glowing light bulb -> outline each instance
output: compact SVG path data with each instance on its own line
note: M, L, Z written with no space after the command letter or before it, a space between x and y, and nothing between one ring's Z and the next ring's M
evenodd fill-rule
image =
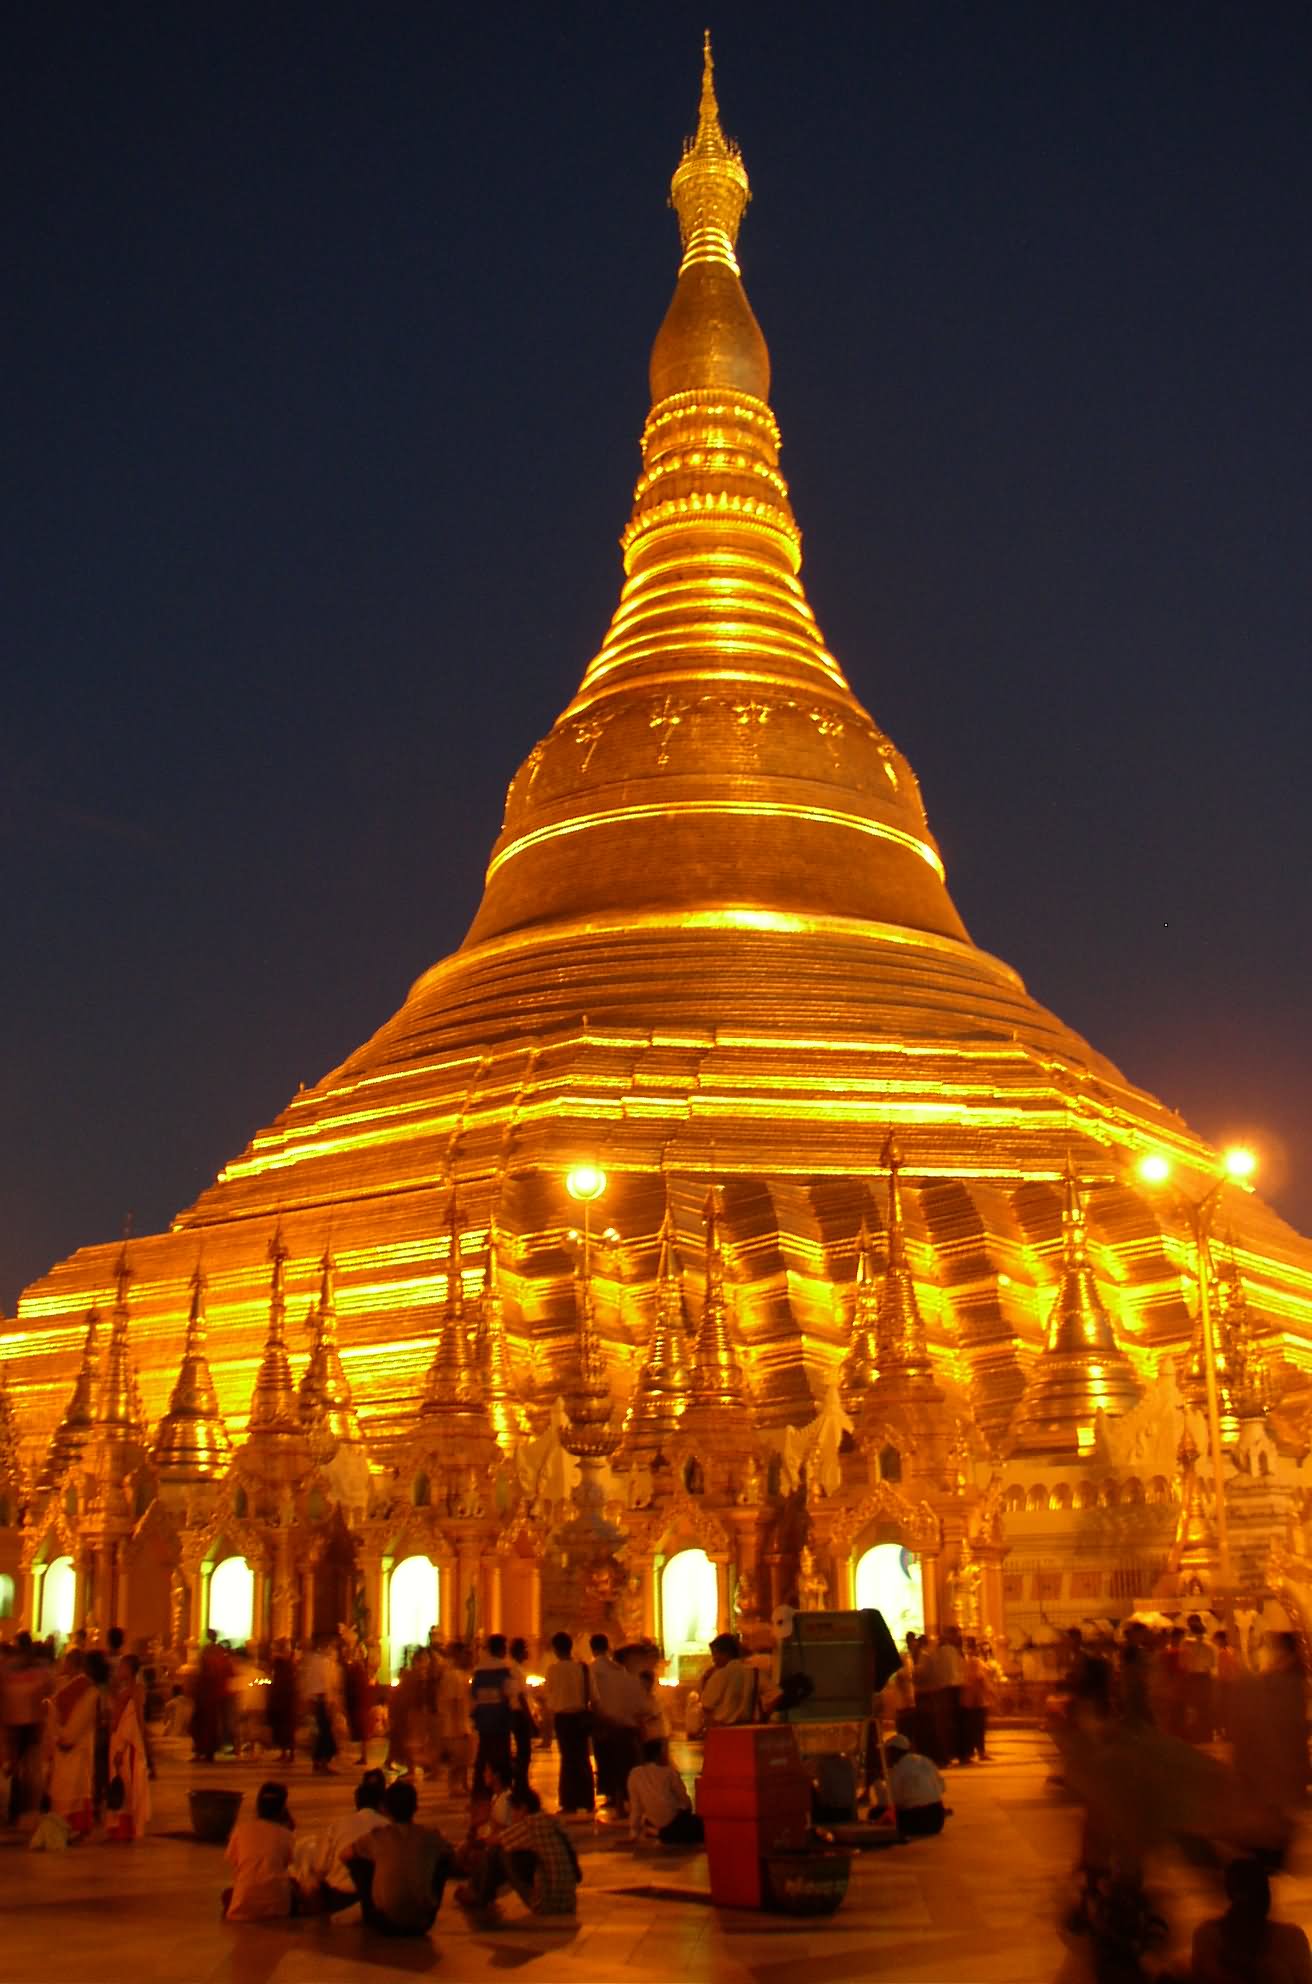
M1238 1180L1244 1180L1253 1176L1257 1168L1257 1158L1255 1153L1250 1147L1236 1146L1227 1149L1223 1154L1223 1166L1228 1177Z
M599 1167L585 1164L574 1168L566 1176L566 1187L571 1197L580 1202L589 1203L594 1202L602 1196L606 1187L606 1175Z
M1170 1177L1171 1169L1170 1161L1163 1153L1147 1153L1139 1162L1138 1169L1140 1177L1149 1184L1162 1184Z

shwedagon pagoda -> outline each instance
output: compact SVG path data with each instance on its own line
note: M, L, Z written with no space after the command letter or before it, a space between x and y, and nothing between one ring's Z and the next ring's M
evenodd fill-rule
M750 189L741 152L722 132L708 48L698 120L669 188L683 249L674 294L650 355L651 396L615 614L575 696L512 778L480 909L460 950L432 965L369 1041L290 1104L164 1232L81 1249L27 1289L0 1337L0 1598L35 1631L116 1622L183 1647L211 1626L258 1640L360 1623L388 1661L426 1609L453 1629L541 1633L583 1621L658 1637L673 1660L730 1624L751 1635L779 1604L891 1603L899 1578L911 1609L1010 1641L1148 1605L1205 1604L1219 1587L1198 1277L1211 1295L1235 1603L1252 1614L1277 1604L1301 1627L1312 1589L1308 1538L1312 1248L1250 1190L1226 1184L1201 1251L1175 1194L1200 1202L1220 1177L1220 1155L1028 995L1016 972L971 941L953 904L913 769L858 701L811 613L770 394L770 360L735 253ZM1171 1187L1150 1189L1136 1167L1151 1152L1171 1160Z

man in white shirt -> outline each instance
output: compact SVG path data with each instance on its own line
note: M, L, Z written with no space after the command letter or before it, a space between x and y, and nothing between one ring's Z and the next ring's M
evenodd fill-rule
M593 1721L593 1703L589 1668L573 1657L571 1635L560 1630L553 1637L552 1646L555 1657L547 1669L543 1693L551 1714L560 1761L558 1800L561 1816L595 1810L595 1795L590 1744Z
M657 1839L666 1844L699 1843L704 1837L704 1823L691 1811L691 1803L681 1775L670 1763L666 1745L660 1740L644 1744L643 1761L629 1773L628 1784L631 1834L634 1839Z
M621 1818L627 1814L627 1788L629 1773L639 1760L639 1733L647 1711L646 1695L637 1677L613 1658L606 1634L593 1634L589 1644L594 1657L589 1671L594 1717L592 1740L596 1760L597 1786L602 1796Z
M733 1634L725 1633L717 1636L709 1645L714 1667L705 1680L701 1693L701 1703L708 1726L726 1726L749 1723L756 1719L760 1678L758 1670L743 1658L737 1638Z
M316 1884L303 1878L301 1884L308 1897L318 1887L319 1905L324 1913L336 1913L359 1902L359 1895L346 1863L355 1850L356 1843L368 1833L390 1823L382 1808L387 1779L381 1770L366 1771L355 1793L355 1811L331 1826L316 1857L320 1878Z

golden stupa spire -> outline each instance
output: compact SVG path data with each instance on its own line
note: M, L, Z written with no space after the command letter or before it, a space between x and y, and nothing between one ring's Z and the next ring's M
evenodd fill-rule
M1136 1403L1141 1389L1129 1358L1117 1344L1111 1320L1102 1301L1088 1257L1085 1212L1073 1161L1068 1157L1062 1188L1062 1273L1049 1322L1046 1346L1033 1366L1011 1430L1010 1451L1076 1455L1088 1447L1099 1412L1122 1414Z
M573 700L512 781L482 903L464 948L523 928L601 913L629 927L634 914L681 923L691 908L713 914L723 905L817 917L828 912L964 940L912 770L860 705L826 645L799 578L802 542L779 463L780 433L769 403L770 355L740 278L735 246L750 187L739 150L723 136L708 44L696 133L686 144L670 185L683 248L674 293L651 350L642 468L623 542L625 583L609 629Z
M96 1405L95 1419L98 1432L123 1439L140 1438L142 1433L129 1345L131 1267L125 1240L115 1266L115 1297L111 1315L110 1337Z
M1218 1277L1220 1333L1228 1374L1225 1405L1236 1422L1265 1415L1270 1402L1268 1360L1258 1335L1258 1326L1237 1261L1233 1233L1226 1232L1226 1266Z
M153 1451L154 1464L165 1479L193 1482L213 1479L223 1470L232 1452L232 1442L218 1404L207 1357L206 1278L199 1260L191 1279L189 1311L181 1365L167 1409L159 1425Z
M271 1273L268 1331L250 1408L249 1432L265 1434L288 1434L299 1431L300 1423L286 1343L286 1263L289 1256L278 1224L275 1228L268 1251Z
M529 1416L513 1378L498 1261L499 1234L495 1215L489 1221L482 1288L478 1299L478 1364L484 1396L499 1446L508 1454L529 1429Z
M739 271L735 250L741 219L750 198L750 187L739 147L723 136L714 84L714 67L709 29L704 34L702 87L696 136L686 141L683 157L671 183L670 201L678 216L684 252L680 273L699 262L718 262L728 267L736 277Z
M585 1236L575 1275L577 1318L577 1361L564 1395L567 1419L560 1441L565 1450L581 1460L599 1460L614 1452L619 1440L619 1429L612 1426L613 1399L604 1351L596 1326L590 1264Z
M743 1370L732 1340L725 1283L724 1261L719 1228L720 1213L719 1188L712 1184L705 1203L706 1240L705 1255L705 1288L702 1313L693 1346L692 1369L688 1387L689 1407L703 1412L707 1407L726 1408L745 1404L747 1395Z
M878 1342L877 1333L878 1297L868 1222L863 1215L857 1238L853 1301L849 1347L840 1370L840 1397L849 1410L857 1404L875 1381L878 1371Z
M464 1300L461 1237L462 1229L455 1186L452 1182L447 1211L448 1246L445 1303L421 1411L421 1417L471 1422L485 1428L489 1422L476 1364L471 1352Z
M652 1329L645 1354L625 1416L622 1445L626 1453L654 1454L663 1450L685 1411L689 1394L686 1318L673 1214L668 1192L658 1243L658 1268Z
M298 1389L298 1407L301 1420L306 1429L340 1442L355 1443L363 1437L338 1346L335 1286L336 1264L329 1244L322 1258L319 1296L307 1319L311 1334L310 1355Z
M878 1370L876 1383L882 1403L892 1396L912 1395L929 1403L942 1397L935 1380L926 1335L906 1248L901 1179L902 1157L894 1135L890 1132L880 1157L888 1175L887 1267L876 1310L875 1347Z
M1180 1510L1168 1563L1172 1573L1209 1578L1217 1563L1216 1535L1202 1481L1197 1472L1199 1450L1186 1420L1178 1450L1178 1473Z
M38 1480L38 1489L47 1490L54 1485L87 1445L94 1431L98 1341L102 1317L98 1306L93 1306L87 1314L82 1357L71 1398L55 1432Z

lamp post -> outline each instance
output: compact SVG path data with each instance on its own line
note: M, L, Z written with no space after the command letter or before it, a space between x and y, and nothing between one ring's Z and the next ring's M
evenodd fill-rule
M1204 1196L1197 1200L1177 1191L1174 1198L1188 1225L1193 1240L1197 1265L1199 1297L1199 1325L1203 1351L1210 1458L1213 1470L1218 1558L1223 1601L1228 1604L1231 1597L1231 1566L1224 1484L1215 1342L1210 1285L1210 1236L1221 1195L1228 1182L1244 1183L1252 1178L1258 1164L1252 1149L1237 1146L1222 1152L1222 1170ZM1165 1186L1171 1178L1171 1160L1162 1153L1145 1154L1138 1166L1139 1176L1150 1186Z
M583 1207L583 1220L581 1270L585 1304L590 1307L590 1278L591 1214L593 1205L601 1199L606 1189L607 1180L605 1172L593 1164L584 1164L571 1169L566 1178L566 1188L571 1198Z

